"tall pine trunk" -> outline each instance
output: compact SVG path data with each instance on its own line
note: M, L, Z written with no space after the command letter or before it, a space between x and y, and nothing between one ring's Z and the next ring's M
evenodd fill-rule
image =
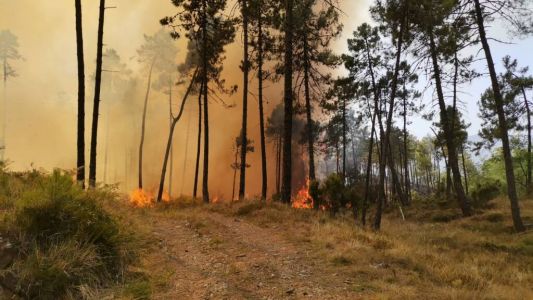
M524 87L520 87L523 95L526 110L527 118L527 135L528 139L527 160L527 166L526 185L526 189L527 195L530 195L532 191L532 156L531 158L532 152L532 145L531 126L532 128L531 121L531 112L530 108L525 89Z
M239 200L244 200L245 196L246 182L247 154L248 143L247 134L248 93L249 67L248 38L248 21L247 0L241 0L242 2L243 35L244 52L243 59L243 109L242 116L241 149L240 179L239 190Z
M406 198L408 205L411 201L411 183L409 175L409 161L408 142L407 119L407 100L404 96L403 103L403 151L405 156L403 161L404 165L404 172L403 177L404 175L405 192Z
M508 133L508 126L504 108L504 103L494 64L490 47L486 36L483 12L479 0L474 0L476 19L478 27L479 35L486 58L487 64L489 71L498 119L504 157L507 183L507 191L511 206L512 217L515 230L519 232L524 231L525 227L520 216L520 210L516 188L514 169Z
M285 51L284 60L284 128L283 132L284 136L283 147L282 185L281 198L282 202L289 204L291 202L292 182L292 143L293 111L293 92L292 87L293 65L293 29L294 25L293 18L293 0L285 0L285 10L286 14L284 22L285 35L284 40Z
M208 183L209 173L208 175L209 167L209 128L208 93L208 55L207 51L208 47L207 33L207 0L202 0L202 32L203 46L202 52L203 74L204 90L203 94L204 124L204 154L202 189L203 203L209 203L209 194Z
M261 154L262 176L262 180L261 197L264 202L267 198L267 190L268 182L267 169L266 146L265 128L264 121L263 86L263 46L264 48L263 41L262 14L262 2L263 1L259 0L258 11L258 63L258 92L259 112L260 132Z
M453 176L453 184L463 215L468 216L472 215L472 210L463 188L460 171L458 163L457 147L452 130L451 124L446 108L443 90L442 91L441 73L439 65L437 51L434 38L433 28L430 26L428 30L430 49L433 67L433 75L435 82L438 98L438 102L440 110L440 117L445 136L447 151L448 149L448 164Z
M200 162L201 156L202 134L202 106L203 84L203 80L200 85L200 87L198 97L198 125L197 148L196 155L195 172L193 188L193 199L197 198L198 185L199 175Z
M394 74L392 80L391 93L386 127L387 127L383 137L383 145L381 153L380 171L379 178L379 190L377 207L373 227L376 231L380 229L384 202L385 198L385 175L386 155L389 142L389 137L392 127L392 119L394 108L394 101L396 97L399 72L404 38L404 33L407 20L406 21L407 16L404 16L401 22L396 44L396 58ZM405 13L408 9L406 1L404 11Z
M75 0L76 20L76 30L77 52L78 76L78 107L77 130L77 171L76 175L77 181L83 188L85 185L85 108L85 72L84 51L83 40L82 17L82 11L81 0Z
M146 125L146 121L148 102L151 89L152 81L152 77L154 66L157 58L153 58L149 71L149 74L147 83L147 87L144 101L142 118L141 129L141 135L139 147L138 170L138 188L141 189L143 188L143 153L145 137Z
M303 48L304 54L304 77L305 99L306 110L307 132L308 153L309 163L309 178L312 182L316 180L315 168L314 153L314 140L312 112L310 92L310 73L310 67L308 43L307 36L303 36L304 42ZM318 206L315 207L318 208Z
M94 101L92 121L91 143L90 156L89 183L90 187L95 187L96 183L97 153L97 138L99 118L100 96L101 87L102 69L103 36L104 32L105 10L105 0L100 0L99 17L98 27L97 50L96 69Z

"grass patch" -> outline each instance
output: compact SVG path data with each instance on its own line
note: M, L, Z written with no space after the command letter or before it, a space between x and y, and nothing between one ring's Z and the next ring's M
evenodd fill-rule
M0 225L0 233L10 241L18 254L8 268L1 273L11 274L17 281L13 292L30 299L85 298L90 290L99 290L124 281L128 266L135 262L137 257L138 241L133 233L125 228L120 221L105 209L106 202L114 200L117 196L112 191L101 188L88 191L84 191L72 181L70 174L57 170L50 175L33 172L25 174L12 174L2 171L1 179L13 182L16 189L3 190L2 199L9 199L10 206L5 206L4 217ZM17 189L19 185L23 187L23 191Z

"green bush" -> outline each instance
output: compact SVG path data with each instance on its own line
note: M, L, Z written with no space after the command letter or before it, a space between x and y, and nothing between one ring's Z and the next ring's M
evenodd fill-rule
M500 181L496 180L488 180L481 183L477 183L474 189L471 194L472 196L472 205L476 208L486 208L490 206L490 201L498 197L501 193L502 189L502 185Z
M27 182L27 188L20 198L15 198L13 207L5 217L1 229L18 250L19 256L9 270L18 279L20 292L29 298L50 299L65 295L72 295L77 299L78 287L83 285L94 286L104 285L120 278L126 264L131 263L135 255L131 250L132 235L124 233L118 222L104 209L102 201L114 196L103 190L84 191L73 181L69 174L55 170L50 176L42 175L32 179L31 185Z

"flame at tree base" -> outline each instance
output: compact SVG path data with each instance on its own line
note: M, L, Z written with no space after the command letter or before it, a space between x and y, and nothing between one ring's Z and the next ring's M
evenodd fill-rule
M292 202L292 207L298 209L312 209L314 206L314 200L311 195L309 191L310 185L310 181L308 178L306 181L306 185L301 188L293 199Z

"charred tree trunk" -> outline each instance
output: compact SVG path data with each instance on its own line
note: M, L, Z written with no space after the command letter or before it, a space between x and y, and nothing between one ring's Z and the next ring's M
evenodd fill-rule
M104 32L105 10L105 0L100 0L99 17L98 27L97 50L96 68L95 87L94 101L92 121L91 143L90 156L89 183L90 187L95 187L96 183L97 145L99 115L102 69L103 36Z
M512 217L515 230L519 232L524 231L525 227L521 219L515 180L514 170L508 134L508 126L505 114L503 99L500 88L489 44L486 36L483 12L479 0L474 0L475 7L475 11L480 38L486 58L490 76L499 123L506 172L508 195L511 206Z
M292 182L292 152L293 102L292 78L293 74L293 0L285 0L285 10L286 14L284 22L285 35L284 40L285 51L284 64L284 128L283 157L282 192L281 198L284 203L289 204L291 201L291 194L292 190L291 186Z
M147 109L149 97L151 89L152 75L156 59L154 58L150 66L146 92L145 97L143 108L142 122L141 127L141 137L139 147L138 176L138 188L141 189L143 188L143 152L145 136L146 124Z
M249 69L248 37L248 21L247 0L241 0L242 4L243 33L244 52L243 63L243 104L241 142L241 154L240 175L239 196L239 200L244 200L245 196L246 179L247 157L248 142L247 135L247 124L248 102L248 91Z
M198 127L197 148L196 155L195 172L193 188L193 199L197 198L198 183L199 175L199 171L201 155L201 148L202 128L202 106L203 84L203 80L200 85L201 86L199 90L198 99Z
M77 59L78 71L78 107L77 130L77 170L76 175L77 181L84 189L85 185L85 108L85 72L84 51L83 40L82 17L82 9L81 0L75 0L76 20Z
M453 177L453 183L460 207L464 216L468 216L472 215L472 210L463 188L458 162L457 150L451 126L451 122L448 118L441 80L441 73L439 65L437 51L434 39L433 27L429 27L428 30L430 49L433 66L433 72L438 98L440 113L441 123L444 131L447 149L448 151L448 163L451 169Z
M310 84L309 80L310 68L309 53L307 37L304 35L304 50L304 74L305 96L307 131L308 154L309 160L309 178L312 182L316 180L315 170L314 151L314 131L313 133L314 126L312 116L312 112L310 90ZM314 205L317 207L314 207L318 209L318 205Z
M207 0L202 0L202 24L203 46L202 53L203 73L204 91L203 95L204 123L204 154L202 190L203 200L204 203L209 203L210 200L209 197L208 180L209 176L208 172L209 170L209 135L208 92L208 57L207 48L208 44L207 35Z
M263 41L262 14L261 10L263 5L261 0L259 0L259 6L258 4L259 11L257 12L258 16L258 83L258 96L259 108L260 136L261 150L262 180L261 197L264 202L267 198L267 191L268 181L267 168L266 145L264 118L263 95L263 46L264 48Z

